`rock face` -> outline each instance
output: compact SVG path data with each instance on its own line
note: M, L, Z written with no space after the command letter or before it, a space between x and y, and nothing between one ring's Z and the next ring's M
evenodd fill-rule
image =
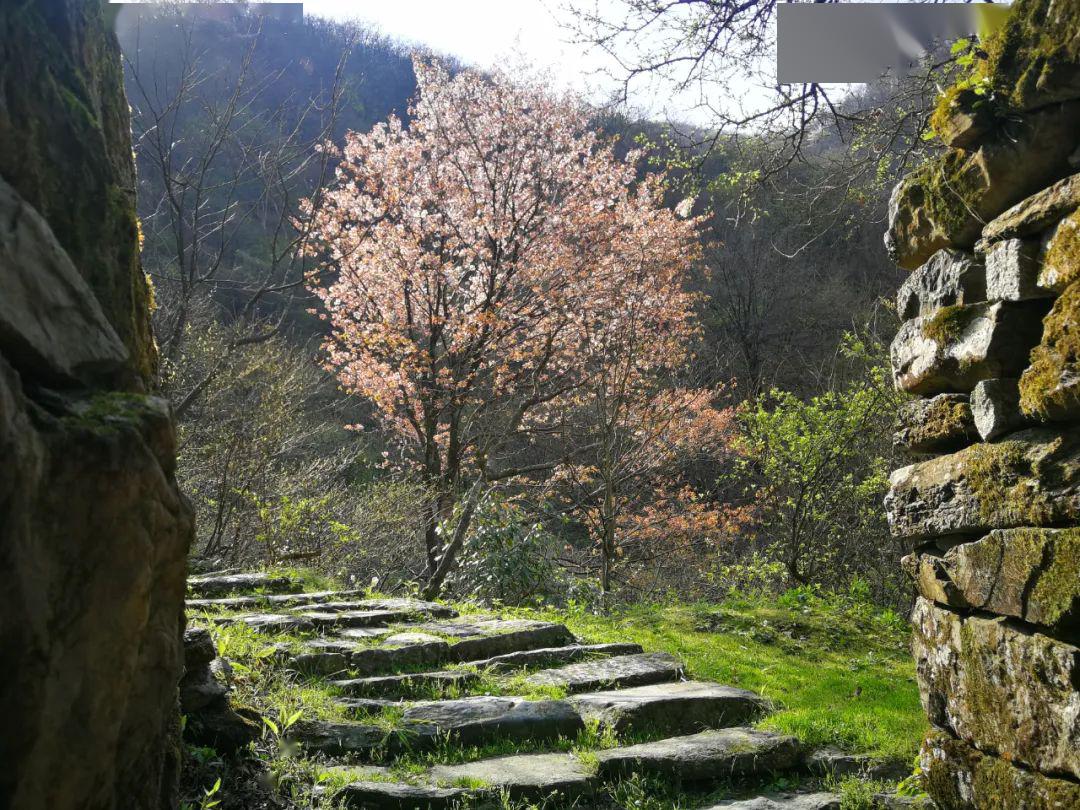
M147 283L140 265L134 201L135 176L119 52L102 19L101 4L87 0L44 0L0 5L0 213L0 459L0 564L5 572L0 597L0 657L6 664L0 684L1 751L0 806L50 810L172 807L178 760L177 683L183 671L183 612L185 558L191 535L190 511L176 488L173 422L166 402L146 393L156 360L149 328Z
M906 319L892 347L896 386L923 398L904 406L896 444L924 458L893 473L885 503L892 532L914 546L903 562L920 595L913 617L918 677L926 711L935 730L923 745L922 762L927 791L943 810L1042 810L1080 806L1080 423L1080 175L1076 174L1080 135L1074 121L1080 98L1080 4L1063 0L1016 0L1005 27L989 39L978 75L994 92L995 103L976 108L969 89L947 89L932 119L948 148L899 184L891 200L887 244L902 267L918 268L899 292L898 313ZM974 263L958 264L972 254L983 259L985 279L971 279Z

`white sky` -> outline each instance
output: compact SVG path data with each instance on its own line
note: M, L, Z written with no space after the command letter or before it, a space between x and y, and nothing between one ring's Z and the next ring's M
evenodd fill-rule
M616 83L603 70L618 71L618 66L607 56L587 46L573 43L574 33L565 26L574 21L566 8L570 0L304 0L305 14L326 16L338 19L358 19L372 25L384 33L407 43L418 43L457 57L466 64L486 68L504 62L517 51L536 67L549 69L557 81L600 103L609 99ZM654 118L665 118L706 124L709 116L692 112L693 99L673 99L670 90L651 82L640 86L631 98L634 109ZM620 5L616 0L588 0L590 11L596 3L602 13L607 6L617 18Z

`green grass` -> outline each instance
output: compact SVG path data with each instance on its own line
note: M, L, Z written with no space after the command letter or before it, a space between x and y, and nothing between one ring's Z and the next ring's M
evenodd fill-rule
M834 745L847 750L910 762L928 726L920 706L913 663L908 646L910 631L906 621L895 613L837 599L824 599L805 592L794 592L779 598L731 598L720 604L636 606L605 617L584 612L519 611L515 613L564 622L575 634L589 642L638 642L648 651L667 651L685 660L691 676L754 690L771 700L778 709L759 723L762 728L793 734L809 745Z

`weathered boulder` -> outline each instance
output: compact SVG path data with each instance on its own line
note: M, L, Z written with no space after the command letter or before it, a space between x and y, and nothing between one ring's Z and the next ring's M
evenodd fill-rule
M959 609L977 609L1018 618L1038 625L1072 627L1080 621L1080 528L1060 529L1017 528L991 531L985 538L955 546L941 556L929 554L913 555L905 558L905 566L924 598Z
M990 441L1025 425L1028 421L1021 412L1018 379L998 379L982 380L974 386L970 399L970 408L974 425L980 438L985 441Z
M995 528L1053 525L1077 520L1080 516L1080 430L1071 430L1061 433L1044 428L1030 428L993 443L977 444L955 453L904 467L892 473L885 504L890 527L895 536L917 540L953 534L981 534Z
M1020 378L1020 402L1022 411L1031 416L1054 421L1080 418L1080 282L1075 282L1055 301L1052 309L1043 322L1042 341L1031 351L1031 365Z
M954 450L969 444L978 438L968 398L966 394L940 394L934 397L914 399L902 404L898 414L898 428L893 437L893 443L904 450L916 454Z
M440 787L432 785L416 785L386 781L370 781L358 780L343 787L333 795L333 800L337 806L359 810L457 810L476 792L465 788L455 787Z
M991 137L984 138L973 151L949 150L938 158L929 161L898 184L890 200L886 248L901 266L910 269L917 267L942 248L971 249L982 232L984 224L1018 202L1072 172L1068 159L1074 147L1073 135L1080 118L1080 104L1071 102L1047 107L996 129Z
M967 393L981 380L1000 377L1018 377L1026 366L1030 349L1038 343L1041 334L1040 320L1048 308L1047 302L1037 300L944 307L928 318L919 317L903 323L890 348L894 383L898 389L915 394L929 395L951 392Z
M986 270L978 257L957 250L943 249L933 254L928 261L912 272L900 287L897 296L897 313L901 319L906 320L921 316L930 316L943 307L979 303L986 301Z
M987 299L1015 301L1051 297L1053 291L1041 285L1040 262L1041 245L1036 240L1008 239L991 244L985 257L986 291Z
M963 742L943 733L934 733L929 736L923 746L920 761L928 791L942 810L1061 810L1080 806L1080 784L1066 779L1048 777L1010 763L1000 758L986 754Z
M1075 688L1080 679L1080 648L1008 624L1004 618L964 617L919 598L912 615L917 672L923 704L932 723L981 750L1052 775L1080 778L1080 695Z

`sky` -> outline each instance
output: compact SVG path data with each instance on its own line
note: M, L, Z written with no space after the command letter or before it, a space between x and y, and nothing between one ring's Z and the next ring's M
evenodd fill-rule
M598 104L607 101L617 85L611 74L619 72L617 64L609 57L583 44L573 42L574 32L568 29L574 18L567 8L568 0L304 0L305 14L339 19L359 19L406 43L418 43L455 56L468 65L485 68L503 63L517 51L536 67L550 70L556 82L573 89ZM707 124L707 115L694 112L694 99L673 97L670 88L654 82L632 88L631 103L635 111L654 118ZM588 0L590 10L595 6L618 17L621 4L616 0Z

